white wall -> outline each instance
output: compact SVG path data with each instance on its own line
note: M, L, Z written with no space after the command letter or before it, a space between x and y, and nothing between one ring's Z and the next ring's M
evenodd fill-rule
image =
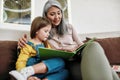
M78 33L90 33L107 32L116 31L120 31L120 0L70 0L70 16L71 21L70 22L76 29ZM41 2L41 0L35 0L34 2L36 7L33 9L35 9L33 14L36 16L42 15L43 7L44 3L48 0L45 0ZM37 9L42 8L39 10Z
M0 40L9 40L13 41L11 40L18 41L19 39L20 38L25 34L29 35L29 32L28 31L24 31L14 30L4 29L0 29Z
M96 33L107 32L116 31L120 31L120 0L70 0L71 6L70 5L71 10L70 8L71 15L70 13L71 17L72 25L76 28L77 32L81 34L84 33ZM15 27L18 29L11 29L9 30L10 25L7 25L0 23L0 40L3 39L18 40L19 36L20 38L24 33L28 33L29 30L29 28L25 26L25 27L17 25L13 26L10 27ZM42 13L42 9L41 9L44 4L46 0L43 1L43 3L41 3L41 0L33 0L32 4L36 5L32 8L34 12L33 11L32 15L37 16L41 15ZM8 28L6 31L4 27L6 27ZM23 31L21 30L23 29L19 30L21 28L25 29ZM1 0L0 0L0 4L1 2ZM42 6L40 6L41 4ZM28 30L26 30L27 28ZM16 36L17 38L15 38Z
M104 32L116 31L120 31L120 0L71 0L71 9L72 21L73 25L77 28L75 29L80 33L89 33Z

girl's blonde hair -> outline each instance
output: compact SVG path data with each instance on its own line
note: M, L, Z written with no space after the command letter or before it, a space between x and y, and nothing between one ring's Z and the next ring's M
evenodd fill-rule
M36 34L37 31L42 28L48 25L51 25L51 23L47 18L41 17L36 17L33 21L31 25L30 36L31 38L35 38Z
M42 28L48 25L51 25L51 23L47 18L41 17L36 17L33 21L31 25L30 36L31 38L35 38L36 34L37 31ZM45 47L50 48L50 46L47 40L43 42L45 46Z

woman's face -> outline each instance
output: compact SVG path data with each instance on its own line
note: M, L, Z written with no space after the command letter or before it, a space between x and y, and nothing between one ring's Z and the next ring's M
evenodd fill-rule
M52 7L48 9L47 16L47 17L51 22L53 26L58 26L60 24L62 17L62 13L60 9L54 6L52 6Z

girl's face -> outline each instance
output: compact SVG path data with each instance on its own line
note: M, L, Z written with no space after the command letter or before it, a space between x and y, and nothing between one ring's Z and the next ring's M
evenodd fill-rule
M51 22L53 26L58 26L60 24L62 17L62 13L60 9L54 6L52 6L52 7L48 9L47 16L47 17Z
M51 25L48 25L40 29L36 32L36 38L40 41L42 42L43 41L47 40L48 36L49 38L49 33L51 29Z

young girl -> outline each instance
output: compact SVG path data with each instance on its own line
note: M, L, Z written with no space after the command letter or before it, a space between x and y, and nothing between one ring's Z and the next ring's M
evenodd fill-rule
M57 80L62 79L60 80L65 80L65 79L67 76L67 72L64 67L64 61L60 58L53 58L45 60L41 60L39 54L40 53L38 49L40 48L38 47L45 47L50 48L50 47L47 42L47 38L49 37L49 33L51 29L51 24L48 19L41 17L36 17L32 23L31 28L30 34L31 40L28 41L24 48L21 48L21 50L16 63L16 70L14 70L8 73L18 80L27 80L27 78L33 75L34 76L36 76L31 79L33 80L33 79L37 80L35 79L41 80L39 79L44 80ZM38 65L33 65L36 64Z

